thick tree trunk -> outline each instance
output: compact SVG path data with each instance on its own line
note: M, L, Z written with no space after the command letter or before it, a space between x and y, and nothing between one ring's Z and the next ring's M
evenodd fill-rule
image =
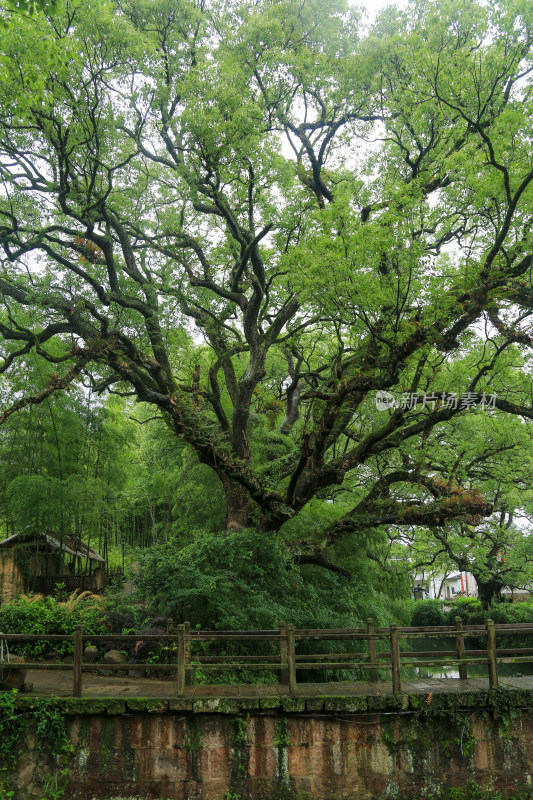
M503 584L499 581L495 579L490 579L486 581L481 580L476 576L475 576L478 588L478 596L484 610L488 609L494 599L500 599L501 591L503 588Z
M244 488L237 483L229 479L224 475L219 475L221 481L223 485L226 499L226 505L225 528L226 532L238 532L248 526L251 507L251 502L248 494Z

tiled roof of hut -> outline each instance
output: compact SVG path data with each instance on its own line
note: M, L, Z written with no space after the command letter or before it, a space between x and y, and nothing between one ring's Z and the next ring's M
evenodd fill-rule
M22 546L27 547L33 545L48 545L51 549L60 550L74 556L104 563L105 559L92 548L83 542L78 537L71 535L67 536L62 540L48 532L26 532L19 534L15 534L0 542L0 548L7 548L15 546Z

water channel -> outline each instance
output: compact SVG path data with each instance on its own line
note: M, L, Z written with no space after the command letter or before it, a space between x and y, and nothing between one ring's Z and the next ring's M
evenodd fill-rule
M422 667L405 668L405 678L421 678L430 677L438 679L443 678L459 678L459 669L452 666L420 666ZM416 640L416 648L413 643L413 650L428 652L428 657L432 652L445 650L453 651L455 647L455 640L444 638L421 638ZM503 677L525 677L533 675L533 662L531 663L505 664L498 664L498 674ZM468 669L468 677L472 678L481 677L487 677L487 666L483 664L469 664ZM482 645L475 645L466 641L466 648L481 649ZM407 651L405 653L403 657L407 657Z

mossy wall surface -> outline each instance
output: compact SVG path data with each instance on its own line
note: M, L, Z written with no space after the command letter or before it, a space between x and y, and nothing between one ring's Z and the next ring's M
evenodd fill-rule
M510 795L533 785L533 692L499 691L474 693L392 697L245 700L57 700L74 746L69 782L63 795L71 800L137 796L152 798L230 800L312 800L425 799L451 786L463 786L472 781ZM42 797L42 777L54 764L44 763L30 736L18 764L17 800ZM20 710L33 699L19 697Z

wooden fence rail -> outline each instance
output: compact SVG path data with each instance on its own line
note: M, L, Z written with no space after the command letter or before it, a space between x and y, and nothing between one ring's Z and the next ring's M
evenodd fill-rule
M173 659L172 663L87 663L83 658L84 644L139 643L139 635L84 634L81 625L77 625L73 635L19 634L0 634L0 638L8 643L44 641L48 643L69 641L73 643L73 664L32 662L0 664L4 674L10 669L73 671L73 697L82 697L82 676L84 672L128 671L132 670L176 672L176 694L183 697L194 670L211 671L243 670L279 672L280 683L292 695L297 692L297 671L326 670L364 670L372 683L378 681L380 670L391 676L393 693L401 693L401 669L434 666L458 667L459 679L467 679L469 665L480 664L487 667L490 688L498 687L498 663L533 663L533 647L497 648L497 635L533 635L533 623L496 624L490 619L483 625L463 625L460 618L456 617L454 626L402 627L392 624L388 627L376 627L372 619L368 618L366 628L342 629L295 629L293 625L280 622L277 630L208 631L191 630L189 622L175 626L173 620L168 620L166 635L142 635L142 642L166 646ZM249 646L252 642L270 643L277 651L264 654L210 654L205 652L206 643L225 643L227 647L237 641ZM402 650L400 642L428 637L453 640L455 649L428 652L414 649ZM348 642L363 643L363 649L350 652L297 652L297 647L303 643L309 648L313 642ZM484 649L468 649L464 640L483 637L485 642ZM385 649L380 651L377 646L380 641Z

